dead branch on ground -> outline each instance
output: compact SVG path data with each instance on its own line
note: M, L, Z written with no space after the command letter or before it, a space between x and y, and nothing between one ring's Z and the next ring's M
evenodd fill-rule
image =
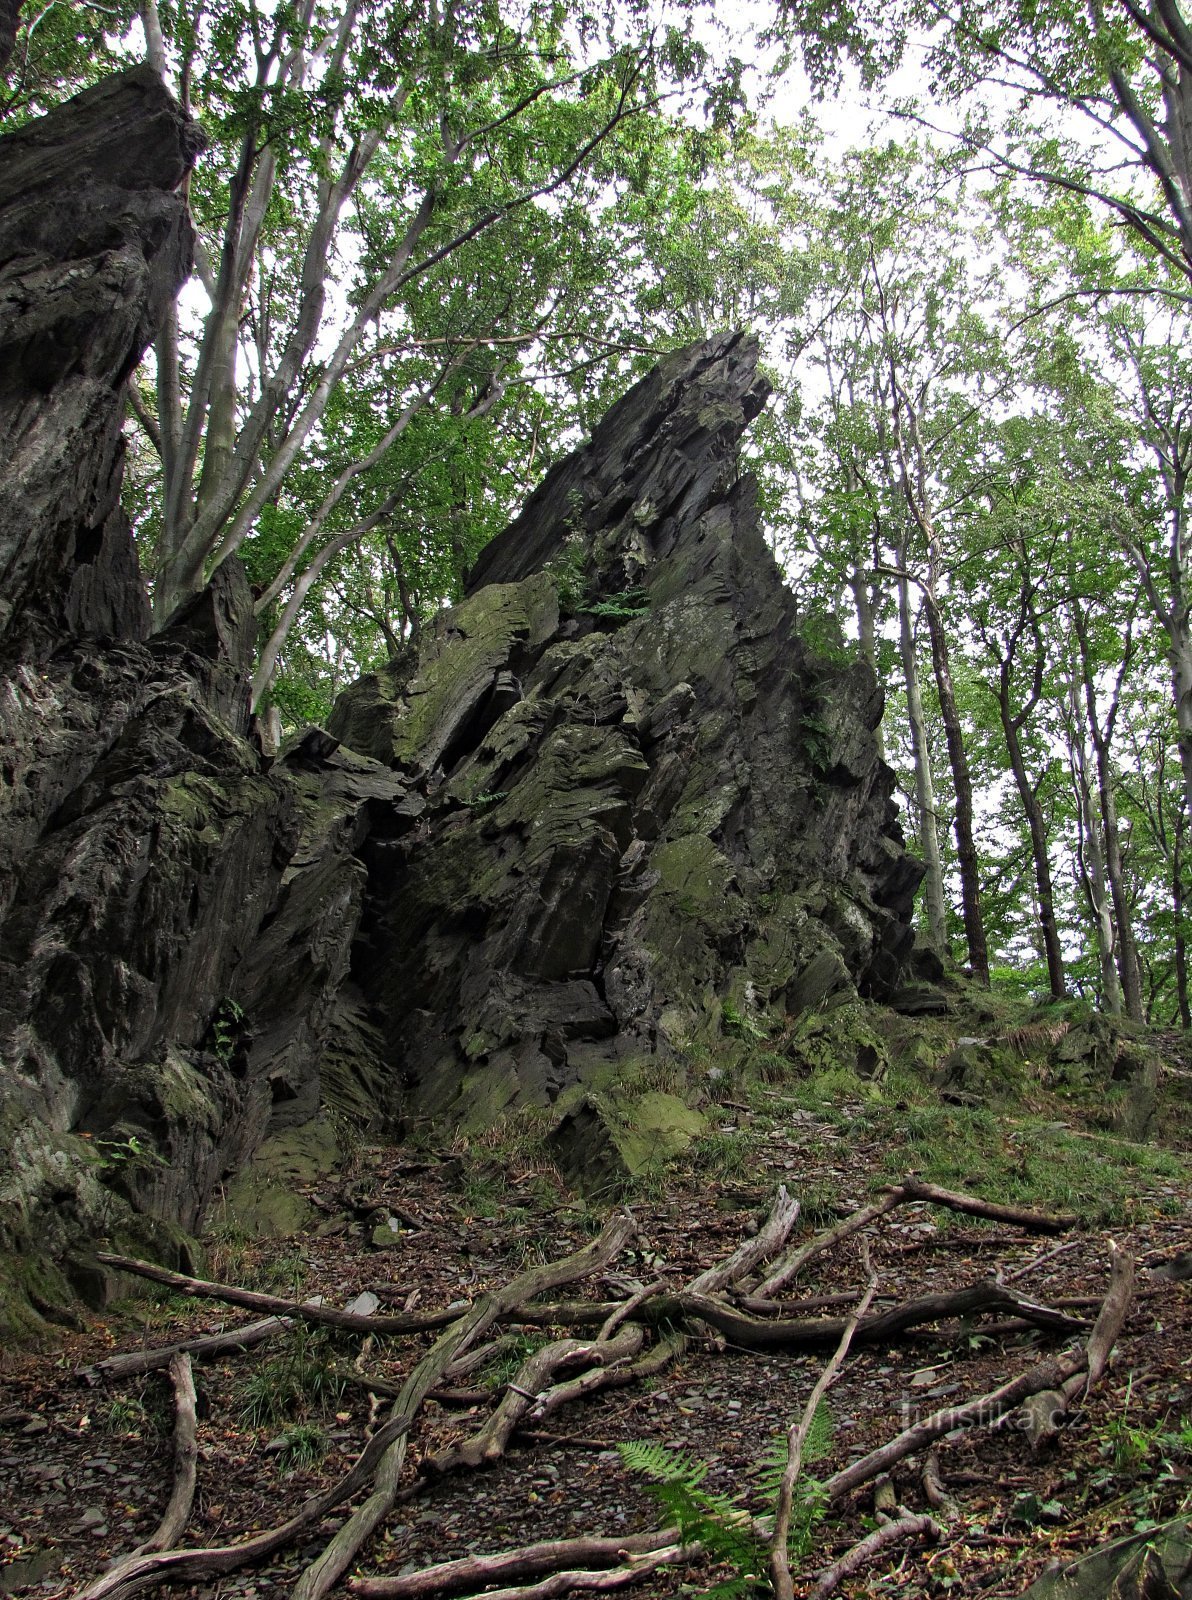
M868 1285L843 1330L836 1350L814 1386L801 1418L790 1430L788 1437L788 1458L781 1480L776 1507L775 1525L770 1548L769 1564L772 1582L777 1600L794 1600L789 1561L789 1538L795 1485L801 1471L804 1449L821 1400L841 1369L854 1336L876 1292L876 1276L870 1268ZM866 1249L866 1267L870 1263Z
M870 1343L892 1337L910 1327L989 1309L1009 1311L1032 1325L1067 1333L1083 1331L1088 1323L1015 1294L990 1279L960 1290L921 1297L867 1318L857 1330L856 1341ZM658 1305L660 1312L683 1313L710 1324L739 1346L755 1350L807 1347L832 1343L841 1337L847 1320L842 1318L768 1318L749 1314L712 1297L684 1292L672 1298L663 1296Z
M877 1554L892 1544L916 1538L940 1539L944 1531L933 1518L925 1514L914 1514L901 1507L898 1519L880 1526L856 1544L836 1561L820 1573L809 1600L826 1600L845 1578L856 1572Z
M1078 1220L1075 1216L1050 1214L1027 1208L997 1204L963 1192L950 1191L908 1175L891 1187L878 1199L826 1230L781 1259L753 1293L760 1299L772 1298L775 1292L789 1284L807 1263L897 1207L907 1203L926 1202L959 1212L1009 1224L1035 1232L1059 1233L1075 1226Z
M634 1535L609 1537L593 1536L542 1542L494 1555L472 1556L438 1564L413 1573L389 1577L363 1577L349 1579L348 1589L367 1600L423 1600L427 1596L478 1590L501 1579L535 1577L581 1563L589 1567L617 1563L627 1556L651 1554L678 1542L679 1530L675 1527Z
M1128 1314L1134 1275L1132 1258L1114 1249L1111 1259L1111 1281L1099 1316L1087 1344L1076 1352L1043 1360L1000 1387L967 1403L935 1412L829 1478L824 1485L830 1505L931 1441L973 1422L994 1423L1035 1395L1053 1390L1063 1401L1087 1387L1090 1372L1099 1376Z
M139 1259L100 1252L96 1257L102 1264L145 1278L185 1295L213 1299L277 1316L295 1318L344 1330L382 1336L435 1330L457 1321L463 1308L460 1302L437 1311L376 1315L363 1315L313 1302L299 1302L226 1284L186 1276Z

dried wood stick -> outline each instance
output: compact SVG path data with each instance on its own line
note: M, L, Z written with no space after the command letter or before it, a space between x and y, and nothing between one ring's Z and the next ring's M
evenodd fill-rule
M1077 1217L1068 1215L1055 1215L984 1201L978 1197L941 1188L909 1175L889 1188L883 1196L812 1239L781 1260L754 1292L759 1298L771 1298L775 1292L790 1283L808 1262L841 1241L864 1228L888 1211L908 1202L925 1201L968 1214L1008 1223L1034 1231L1058 1233L1076 1225Z
M1008 1283L1016 1281L1040 1268L1057 1257L1078 1247L1081 1241L1077 1239L1070 1239L1056 1246L1031 1260L1005 1276L1004 1281Z
M645 1340L644 1330L632 1324L608 1341L559 1340L532 1353L524 1362L502 1397L496 1409L477 1432L461 1442L426 1457L421 1465L430 1472L443 1473L459 1467L476 1467L493 1462L501 1456L517 1425L535 1406L554 1374L564 1367L581 1362L613 1363L626 1360L639 1352Z
M176 1416L174 1442L174 1482L171 1496L159 1527L142 1548L145 1552L171 1549L182 1535L192 1511L197 1476L197 1401L190 1353L180 1352L170 1360L169 1375L174 1391Z
M638 1290L612 1312L609 1315L601 1326L597 1336L600 1341L608 1340L619 1326L636 1312L643 1304L659 1295L665 1288L665 1282L661 1278L654 1281Z
M925 1498L932 1507L941 1512L948 1523L958 1520L960 1513L959 1507L956 1502L947 1492L943 1483L938 1446L933 1446L927 1454L921 1477Z
M814 1386L801 1418L790 1430L788 1437L788 1458L781 1480L777 1501L774 1532L771 1540L769 1564L772 1585L777 1600L793 1600L793 1587L790 1570L788 1546L795 1485L802 1467L804 1447L821 1400L841 1369L856 1331L876 1291L876 1277L871 1269L867 1287L844 1327L836 1350Z
M437 1311L366 1316L311 1302L299 1302L226 1284L189 1277L139 1259L99 1252L96 1258L102 1263L161 1284L183 1294L213 1299L280 1316L291 1317L351 1331L386 1335L433 1330L455 1322L464 1308L461 1302Z
M500 1290L490 1292L477 1301L471 1310L443 1335L412 1371L391 1414L389 1427L401 1419L405 1424L400 1437L387 1447L378 1462L372 1491L332 1538L319 1556L304 1570L294 1589L294 1600L320 1600L339 1579L394 1504L405 1455L406 1431L429 1392L449 1365L499 1317L524 1300L596 1272L615 1259L634 1232L633 1219L621 1213L611 1219L598 1239L559 1261L529 1269Z
M925 1296L867 1317L856 1331L856 1342L876 1342L893 1336L910 1327L991 1308L1010 1311L1031 1324L1062 1332L1082 1332L1088 1323L1016 1295L990 1279L960 1290ZM751 1349L804 1347L830 1343L840 1338L847 1323L844 1318L765 1318L751 1315L708 1297L684 1292L674 1297L676 1309L705 1321L739 1345ZM669 1296L660 1303L669 1306Z
M730 1297L732 1303L744 1311L766 1318L786 1317L793 1318L809 1312L837 1306L854 1305L857 1296L855 1291L829 1293L793 1300L769 1300L757 1294L733 1293ZM879 1294L874 1296L874 1303L893 1301L897 1298L890 1294Z
M759 1298L771 1298L775 1292L790 1283L808 1262L848 1237L864 1228L879 1217L902 1203L904 1197L899 1187L889 1191L878 1200L856 1212L831 1228L821 1233L780 1260L763 1282L753 1292Z
M711 1294L740 1279L755 1266L782 1248L797 1222L800 1211L799 1202L790 1197L784 1184L779 1186L769 1217L754 1237L746 1239L725 1259L697 1275L685 1287L692 1293Z
M959 1212L1005 1223L1030 1231L1054 1234L1066 1231L1076 1226L1079 1220L1075 1215L1046 1213L1027 1208L994 1203L966 1193L947 1190L913 1176L902 1178L895 1189L905 1201L925 1201Z
M671 1333L649 1352L635 1361L602 1368L593 1368L574 1378L554 1386L538 1397L528 1414L530 1420L540 1420L570 1401L600 1390L621 1387L654 1375L682 1354L687 1344L686 1337L680 1333Z
M1030 1395L1048 1388L1056 1388L1084 1366L1085 1354L1082 1350L1076 1353L1044 1360L998 1388L964 1404L935 1412L902 1432L894 1438L828 1478L823 1486L830 1504L837 1502L850 1492L933 1440L971 1422L993 1422L1018 1406Z
M533 1577L581 1562L589 1567L620 1562L627 1555L645 1555L676 1543L680 1530L673 1528L626 1536L593 1536L542 1542L499 1554L467 1557L440 1563L413 1573L389 1577L349 1579L348 1589L367 1600L422 1600L426 1596L476 1589L502 1579Z
M1089 1339L1087 1349L1087 1374L1081 1386L1087 1393L1099 1382L1127 1317L1135 1284L1135 1265L1133 1257L1110 1241L1111 1278L1109 1288Z
M878 1553L892 1544L919 1537L937 1539L943 1536L943 1530L933 1518L927 1515L918 1515L902 1509L899 1518L880 1526L820 1573L808 1600L826 1600L836 1589L842 1580L856 1572Z
M292 1326L290 1318L270 1317L212 1335L200 1336L159 1348L119 1353L102 1359L89 1367L77 1369L75 1376L93 1386L105 1379L120 1380L168 1367L176 1354L187 1353L194 1359L235 1350L250 1349Z
M674 1564L696 1553L699 1547L675 1544L642 1556L632 1563L605 1571L577 1570L557 1572L537 1583L520 1587L486 1591L482 1600L548 1600L575 1590L588 1591L610 1591L626 1587L639 1581L662 1566Z

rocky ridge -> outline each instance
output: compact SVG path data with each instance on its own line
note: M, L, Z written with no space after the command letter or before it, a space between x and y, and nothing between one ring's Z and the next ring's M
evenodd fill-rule
M594 1094L655 1058L678 1058L842 995L889 996L907 964L917 865L905 854L875 736L881 693L866 670L818 662L798 637L795 607L760 533L755 488L736 460L741 436L766 399L753 342L726 334L669 357L609 414L588 445L550 473L516 522L483 553L461 604L439 616L419 645L347 691L326 730L306 730L275 760L263 755L248 713L247 674L254 630L249 589L234 560L152 638L132 539L119 505L123 387L189 266L189 227L179 186L202 141L152 74L140 68L104 83L8 141L0 168L0 418L13 442L0 475L0 736L4 746L0 824L0 1256L5 1285L50 1308L72 1284L98 1297L107 1289L87 1251L97 1236L178 1258L216 1188L269 1137L308 1123L329 1102L358 1121L397 1128L414 1116L482 1122L512 1105L542 1105L582 1135Z

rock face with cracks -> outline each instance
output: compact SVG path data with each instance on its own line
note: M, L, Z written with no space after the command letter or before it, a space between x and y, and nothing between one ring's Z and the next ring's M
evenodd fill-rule
M898 983L911 946L910 912L921 869L906 853L891 802L893 775L877 756L881 692L863 665L844 670L816 659L799 638L794 604L760 532L755 484L737 469L738 441L767 398L753 340L722 335L669 357L614 408L585 448L553 470L512 525L481 554L462 603L440 617L424 645L355 685L339 700L330 731L358 750L408 775L427 797L427 817L417 836L375 848L354 967L413 1110L483 1121L508 1105L571 1102L569 1090L729 1030L758 1030L763 1014L797 1011L841 992L885 997Z
M247 684L255 626L246 579L232 560L153 637L133 543L119 506L123 388L187 269L191 235L178 187L201 142L156 78L141 68L108 81L0 144L0 413L8 448L0 468L0 1285L4 1321L19 1321L17 1288L45 1309L73 1285L99 1297L107 1287L88 1252L98 1240L179 1257L213 1194L266 1141L292 1164L328 1142L300 1132L328 1104L374 1125L427 1116L480 1123L515 1105L553 1106L560 1161L583 1179L595 1093L648 1061L762 1031L767 1019L855 993L888 995L907 961L917 865L905 854L874 736L882 698L868 671L819 662L799 639L794 605L760 534L754 485L737 467L738 442L767 397L751 341L723 335L669 357L612 411L586 447L552 471L514 524L483 553L460 605L440 614L419 644L344 694L327 730L307 729L274 761L262 754L249 716ZM660 1138L684 1109L655 1093Z
M52 1305L63 1295L62 1264L81 1290L105 1292L87 1251L98 1236L177 1256L217 1184L277 1128L312 1117L321 1100L323 1061L334 1079L339 1032L354 1042L359 1025L343 990L367 875L357 849L365 833L410 827L422 806L399 777L313 733L271 767L250 735L247 677L255 625L245 576L232 562L153 639L134 546L119 504L125 383L189 268L191 228L177 188L202 140L153 74L139 68L107 81L0 144L0 423L7 443L0 481L0 1322L19 1318L23 1290L35 1305ZM347 1088L358 1097L375 1089L355 1076Z

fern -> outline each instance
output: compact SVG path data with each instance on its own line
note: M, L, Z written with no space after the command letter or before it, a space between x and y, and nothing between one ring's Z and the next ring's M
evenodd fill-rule
M653 1480L646 1490L668 1519L677 1523L683 1544L699 1543L708 1555L734 1569L734 1575L705 1592L705 1600L730 1600L754 1593L765 1586L766 1550L753 1528L753 1519L736 1499L714 1493L701 1487L709 1469L708 1463L650 1441L629 1441L617 1447L626 1468Z
M833 1428L832 1417L826 1399L821 1399L813 1416L803 1447L800 1476L795 1485L790 1528L789 1545L791 1555L802 1559L810 1553L815 1532L827 1509L827 1496L820 1481L806 1472L806 1466L825 1457L831 1443ZM759 1491L770 1500L776 1500L788 1460L788 1444L786 1436L778 1436L771 1443L764 1457L756 1480Z

